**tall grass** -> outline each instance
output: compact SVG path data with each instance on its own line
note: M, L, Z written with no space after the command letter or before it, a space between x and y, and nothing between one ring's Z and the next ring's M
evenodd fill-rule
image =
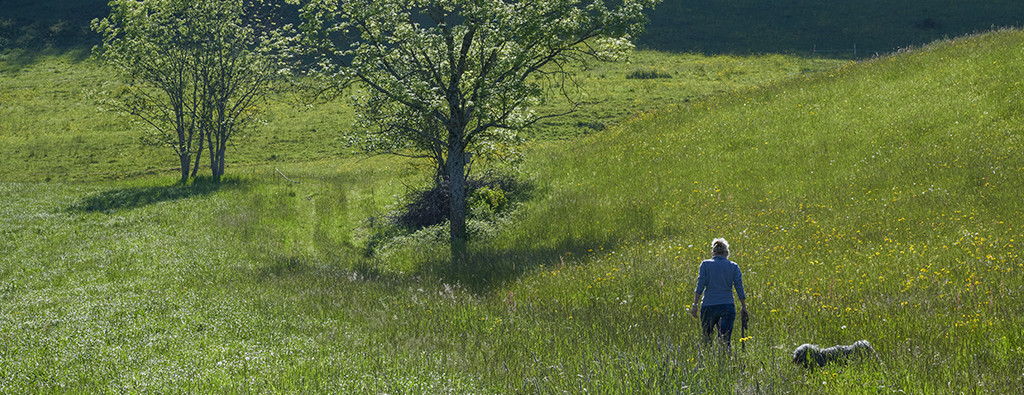
M1021 137L1018 88L1024 33L1008 31L936 44L923 49L827 71L760 80L741 89L664 106L602 131L567 141L551 139L534 142L523 169L538 189L517 215L517 224L473 245L470 258L483 270L473 278L444 272L445 249L413 242L386 258L365 256L357 241L369 217L382 213L421 175L411 163L391 159L321 160L304 163L263 162L235 169L225 184L173 186L173 175L78 183L5 182L0 192L0 392L583 392L807 392L1014 392L1021 384L1024 362L1020 332L1024 263L1019 254L1023 160L1017 153ZM742 343L735 333L732 357L700 344L696 321L687 316L698 261L707 257L710 239L721 236L732 241L732 258L742 266L753 322ZM794 346L807 342L829 345L869 339L878 357L809 371L788 362ZM678 75L703 72L695 65L666 80L635 80L640 88L692 81ZM622 82L632 66L622 66L615 78Z
M1024 362L1021 351L1019 295L1024 264L1016 248L1024 235L1019 226L1024 163L1016 153L1022 135L1018 88L1021 33L1005 32L935 44L929 48L759 89L724 95L669 111L654 111L623 127L588 139L586 143L540 152L533 171L550 175L546 197L531 204L520 228L510 232L495 248L552 250L576 243L591 247L564 267L542 268L541 274L575 279L549 286L578 303L566 313L579 316L592 308L597 316L641 294L654 299L644 305L671 323L658 334L695 332L693 325L680 317L691 298L694 271L713 237L724 236L733 241L733 256L742 266L756 324L746 355L758 362L778 361L800 343L838 344L866 338L878 348L880 361L806 375L784 365L784 382L770 380L758 366L736 370L764 382L807 390L1006 391L1019 385ZM618 320L606 327L624 328L642 320ZM563 257L577 257L580 250L562 249Z

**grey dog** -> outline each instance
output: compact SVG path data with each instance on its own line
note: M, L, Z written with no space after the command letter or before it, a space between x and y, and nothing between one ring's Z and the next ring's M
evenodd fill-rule
M821 367L829 363L837 362L842 362L851 355L864 355L873 353L875 351L867 340L860 340L851 345L839 345L827 348L822 348L814 344L804 344L800 346L794 351L793 358L793 362L807 367L814 363Z

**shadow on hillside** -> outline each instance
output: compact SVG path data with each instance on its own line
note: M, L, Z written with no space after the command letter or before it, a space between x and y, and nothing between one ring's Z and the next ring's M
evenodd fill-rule
M42 59L50 57L61 57L73 63L79 63L88 60L91 55L91 51L86 48L51 48L43 50L26 50L18 49L10 50L5 53L0 53L0 72L7 73L12 73L21 71L37 63Z
M453 268L447 256L438 258L427 263L421 270L432 274L447 282L460 284L474 293L483 294L489 293L534 271L565 266L583 264L579 259L589 259L590 254L603 248L609 250L618 246L624 241L617 238L609 238L605 240L586 239L582 240L562 240L557 246L549 247L520 246L505 249L489 248L471 249L466 256L466 264L460 269Z
M238 187L243 185L243 181L236 179L227 179L218 184L211 180L202 178L187 185L176 184L165 186L154 186L116 189L104 191L94 195L84 197L67 208L68 211L89 212L111 212L124 209L130 209L157 203L191 198L192 197L208 195L227 187Z
M340 260L325 260L320 257L312 257L300 254L285 254L263 251L257 246L254 251L250 251L250 257L256 264L251 267L239 268L239 272L246 278L251 278L260 283L271 283L282 279L286 284L295 281L303 282L313 280L329 285L335 282L345 281L350 282L371 282L386 286L406 287L413 281L414 274L399 274L383 273L365 261L344 259ZM354 253L347 258L356 257Z
M601 249L612 250L624 240L610 238L603 241L592 240L563 240L558 245L537 248L521 246L510 248L473 247L467 256L468 265L460 269L453 268L448 259L448 254L438 254L434 259L424 262L411 271L403 272L381 271L372 260L367 260L359 249L351 245L335 250L332 254L322 255L299 252L281 252L279 247L270 244L254 245L249 252L256 266L238 268L241 276L270 284L292 284L313 279L319 284L333 284L337 282L373 284L377 287L399 289L415 285L423 278L436 279L445 284L456 284L474 294L480 295L493 293L509 283L538 270L550 270L555 268L586 264L593 252Z

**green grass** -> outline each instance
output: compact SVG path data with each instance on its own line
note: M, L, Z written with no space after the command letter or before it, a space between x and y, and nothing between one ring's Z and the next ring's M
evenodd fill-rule
M109 70L90 60L81 61L70 55L46 57L31 65L0 73L0 156L0 179L14 181L121 179L138 175L171 174L178 162L171 148L146 146L139 144L147 126L106 109L99 104L105 93L119 89L123 85ZM580 74L585 96L578 112L546 122L526 134L531 138L547 140L569 138L613 126L646 109L671 106L719 92L767 83L801 73L835 67L840 61L816 59L812 60L776 55L745 58L726 56L713 57L636 52L629 63L602 64ZM349 157L353 150L345 145L344 133L350 131L354 116L346 95L333 101L308 105L289 94L273 96L263 107L262 122L235 139L227 154L228 168L311 161ZM679 77L665 81L631 80L625 77L634 67L662 67ZM538 110L543 113L563 113L572 105L556 95Z
M385 256L365 257L359 243L367 218L387 211L406 188L423 180L416 164L388 158L334 158L336 134L308 133L311 119L334 125L347 117L328 108L307 110L331 119L294 113L281 103L269 109L267 128L281 132L251 135L252 148L236 147L227 183L175 186L173 173L127 174L126 169L166 164L165 152L139 150L124 119L67 104L104 80L102 69L76 63L51 75L62 62L54 59L1 77L2 108L2 166L0 228L0 393L92 392L587 392L1010 393L1021 387L1024 354L1020 330L1024 260L1019 256L1022 182L1020 88L1024 32L1005 31L933 45L896 56L854 64L770 56L746 58L638 53L634 61L588 72L583 79L597 102L573 119L543 126L522 168L537 190L515 215L516 223L473 245L470 259L483 270L475 279L447 274L444 246L413 241ZM698 263L719 235L732 241L732 258L742 266L753 320L745 348L731 360L698 345L697 322L686 315ZM790 353L800 343L835 344L871 340L879 359L807 371L789 363ZM626 80L629 71L652 66L673 78ZM85 162L92 152L124 154L116 163ZM606 130L566 132L582 122L606 122ZM38 147L46 160L31 160L13 145ZM46 78L76 73L93 77L52 83ZM54 132L72 118L93 126ZM69 133L87 144L76 154ZM88 173L133 175L120 181ZM291 153L277 152L278 143L291 144Z
M652 350L660 336L688 336L695 324L681 316L690 300L695 267L713 237L724 236L733 241L733 256L744 268L750 305L757 322L746 352L728 382L742 390L760 384L804 393L827 381L826 391L1010 391L1020 385L1024 354L1021 350L1019 295L1024 264L1019 254L1022 180L1020 90L1021 32L1004 32L939 44L921 50L775 85L691 103L675 111L655 111L621 127L571 146L537 152L532 172L545 175L545 197L529 204L520 227L493 245L497 251L558 250L573 263L540 269L565 281L554 283L537 278L535 284L568 303L566 315L603 318L612 310L635 316L599 326L621 330L632 325L660 325L633 336L618 335L626 344L644 343ZM878 348L881 365L870 363L805 374L785 364L785 353L801 343L847 344L866 338ZM635 310L641 306L654 310L648 318ZM565 246L590 246L585 253Z
M123 85L112 72L90 60L81 61L71 56L54 56L43 58L32 65L0 73L0 115L4 120L0 125L0 180L81 180L118 179L149 174L169 174L177 164L171 147L142 146L141 139L146 132L146 125L102 106L99 99ZM232 141L236 144L227 151L229 166L306 161L343 156L351 151L345 147L340 131L348 129L352 123L353 112L342 102L304 106L289 95L280 95L265 103L260 123Z

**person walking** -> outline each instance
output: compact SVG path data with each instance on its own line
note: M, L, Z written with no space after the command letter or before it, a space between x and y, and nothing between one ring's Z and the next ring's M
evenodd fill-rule
M731 345L731 334L736 315L735 304L733 296L733 287L741 304L741 317L747 317L746 298L742 281L742 275L739 266L728 259L729 253L729 243L723 238L717 238L712 241L712 259L705 260L700 264L695 292L695 297L690 313L694 318L698 318L698 307L699 305L701 327L705 343L710 343L712 332L717 329L719 341L723 343L728 349Z

